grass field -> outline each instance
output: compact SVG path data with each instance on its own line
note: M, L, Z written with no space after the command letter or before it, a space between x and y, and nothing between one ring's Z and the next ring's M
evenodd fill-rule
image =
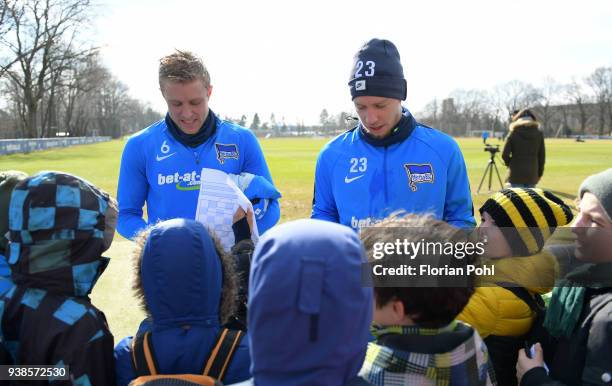
M312 198L314 171L317 154L327 139L288 138L260 140L276 185L283 194L281 205L281 222L309 216ZM116 190L120 159L124 141L118 140L101 144L77 146L71 148L5 156L0 156L0 170L16 169L31 173L43 170L61 170L84 177L114 195ZM544 176L539 186L554 191L571 204L581 181L587 176L612 166L612 141L589 141L581 143L563 139L550 139L546 141L547 159ZM130 292L131 274L130 254L133 247L131 242L118 236L107 254L112 258L111 263L92 294L93 302L105 312L117 341L123 337L133 333L142 317ZM458 139L466 161L475 207L479 207L489 195L485 192L477 196L476 190L487 165L489 153L484 152L481 139ZM503 179L506 170L499 159L498 166Z

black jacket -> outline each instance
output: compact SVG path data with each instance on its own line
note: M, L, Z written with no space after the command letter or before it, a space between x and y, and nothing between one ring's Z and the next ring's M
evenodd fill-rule
M610 384L612 379L612 287L596 289L589 288L586 293L584 305L578 326L570 337L553 341L543 347L546 361L551 373L547 375L543 367L533 368L525 374L521 381L521 386L546 385L599 385Z
M533 121L528 121L523 124L514 125L510 132L503 149L502 158L509 170L507 181L512 184L521 184L536 185L544 173L545 155L544 137L538 126L537 122Z

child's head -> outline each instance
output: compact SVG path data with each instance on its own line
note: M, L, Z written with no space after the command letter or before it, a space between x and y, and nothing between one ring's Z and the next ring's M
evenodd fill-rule
M17 183L12 191L9 208L9 249L7 259L11 267L13 280L18 284L48 290L57 294L82 297L89 294L97 280L108 264L109 259L101 256L110 246L114 235L117 215L117 202L103 191L82 178L64 173L47 171L36 174Z
M236 304L237 284L231 257L223 252L219 241L201 223L188 219L173 219L158 223L142 232L137 239L137 246L134 252L134 277L133 288L146 314L152 318L154 323L169 325L193 325L216 326L227 321L234 312Z
M579 200L577 204L579 211L572 230L576 237L575 254L578 259L595 263L612 261L612 168L591 176L584 180L579 189Z
M498 258L512 256L528 256L540 252L545 242L558 226L567 225L573 218L571 210L562 200L550 192L532 188L509 188L500 191L492 195L480 208L481 218L481 223L479 227L479 234L486 244L485 251L485 256L492 258Z
M442 327L452 322L465 306L473 293L474 289L472 280L465 280L462 286L456 287L449 287L445 285L435 286L416 286L414 281L419 279L409 277L405 286L384 286L374 287L374 322L382 326L397 325L410 325L415 324L421 327L432 328ZM446 223L428 216L409 215L405 217L391 217L371 227L362 229L361 237L368 256L373 256L375 244L384 243L394 243L398 240L415 243L421 242L459 245L468 242L468 237L465 232ZM452 256L427 254L416 258L425 258L429 260L432 266L465 266L471 259L470 255L458 260ZM377 260L383 264L395 265L403 263L397 259L410 258L405 256L389 255Z
M350 228L329 222L308 219L289 222L274 227L261 238L254 252L250 274L248 317L252 362L251 370L257 384L276 385L300 384L307 385L341 385L356 376L363 363L370 334L372 293L361 281L361 269L364 258L363 248L357 236Z

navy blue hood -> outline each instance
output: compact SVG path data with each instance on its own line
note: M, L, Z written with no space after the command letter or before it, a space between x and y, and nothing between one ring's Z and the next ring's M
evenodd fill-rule
M143 322L137 334L151 330L154 350L160 374L200 374L222 329L221 324L231 314L235 304L236 282L232 257L222 252L218 243L201 223L186 219L173 219L158 223L138 238L139 254L136 262L139 274L136 279L137 294L146 307L146 311L153 320ZM225 381L229 384L250 378L249 365L248 335L245 335L239 344L233 357L227 365ZM131 337L121 341L115 349L117 384L125 386L138 375L134 372L131 355L133 341Z
M350 228L334 223L310 219L291 222L274 227L262 237L254 253L250 275L250 289L248 307L248 322L251 335L252 372L256 385L324 385L328 386L341 385L356 376L362 365L366 351L372 314L372 289L361 285L361 263L365 261L365 253L357 236Z
M156 224L151 230L144 245L141 260L140 277L147 308L153 318L154 325L158 327L167 327L187 324L191 325L218 326L220 303L223 284L223 265L213 240L204 226L194 220L180 219L173 219Z

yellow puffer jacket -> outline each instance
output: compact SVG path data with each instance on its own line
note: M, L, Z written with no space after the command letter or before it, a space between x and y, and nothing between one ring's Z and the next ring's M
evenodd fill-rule
M556 260L549 252L543 251L538 254L526 257L514 257L489 260L484 263L488 266L492 264L495 266L495 276L481 276L478 280L475 292L462 312L456 318L473 326L484 339L489 335L508 336L520 336L528 332L536 316L530 309L527 304L507 289L494 285L497 282L509 282L518 284L525 288L532 294L536 293L541 294L551 291L558 272L558 265Z

